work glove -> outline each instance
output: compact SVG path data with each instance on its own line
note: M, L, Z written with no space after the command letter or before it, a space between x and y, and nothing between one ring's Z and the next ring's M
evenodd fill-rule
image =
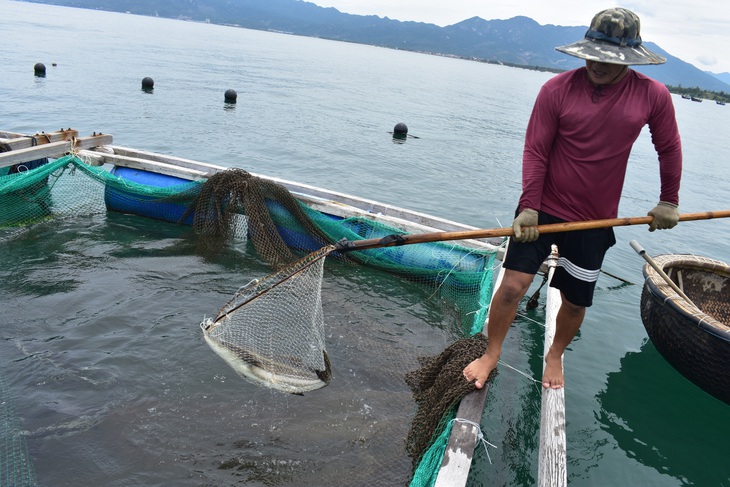
M525 209L514 219L513 224L514 237L516 241L523 243L532 242L538 239L539 235L539 231L535 227L538 223L538 212L533 209Z
M655 208L648 212L648 215L654 217L649 226L649 231L652 232L658 229L670 229L677 225L679 218L679 211L677 205L667 202L660 201Z

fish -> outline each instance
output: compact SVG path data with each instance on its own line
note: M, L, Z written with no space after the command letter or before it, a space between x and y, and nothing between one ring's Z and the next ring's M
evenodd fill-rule
M259 386L275 389L284 392L299 395L322 388L329 384L332 378L331 365L327 352L323 350L324 370L315 370L310 368L296 367L271 360L241 346L220 340L213 336L208 332L216 326L212 319L203 320L200 325L204 333L204 339L214 352L220 357L240 376L244 379Z

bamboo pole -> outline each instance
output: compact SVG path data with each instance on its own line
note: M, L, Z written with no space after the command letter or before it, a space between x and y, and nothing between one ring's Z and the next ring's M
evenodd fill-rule
M392 235L381 238L350 241L342 241L337 244L337 251L348 251L431 242L513 236L512 226L503 228L482 229L463 231L422 233L424 234ZM561 232L643 224L650 224L653 220L653 216L633 217L558 223L542 225L536 227L540 233L556 233ZM694 213L688 213L679 215L679 221L692 221L708 219L730 217L730 210L719 210Z

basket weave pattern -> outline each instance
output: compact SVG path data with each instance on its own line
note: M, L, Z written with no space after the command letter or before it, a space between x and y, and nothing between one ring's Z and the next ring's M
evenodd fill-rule
M730 349L730 266L723 262L695 255L666 254L658 256L653 260L691 300L692 305L678 295L650 265L646 264L643 270L645 281L641 299L641 317L649 337L662 356L685 377L703 390L726 403L730 404Z

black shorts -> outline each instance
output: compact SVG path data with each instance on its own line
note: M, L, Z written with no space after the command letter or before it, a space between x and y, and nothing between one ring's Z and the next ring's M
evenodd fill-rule
M534 275L551 252L551 247L554 243L558 247L559 259L550 286L559 289L563 294L566 300L575 305L587 307L591 306L595 286L606 251L617 242L612 228L595 229L543 234L534 242L521 243L511 238L503 264L504 268ZM541 224L561 223L566 221L540 211L537 223Z

